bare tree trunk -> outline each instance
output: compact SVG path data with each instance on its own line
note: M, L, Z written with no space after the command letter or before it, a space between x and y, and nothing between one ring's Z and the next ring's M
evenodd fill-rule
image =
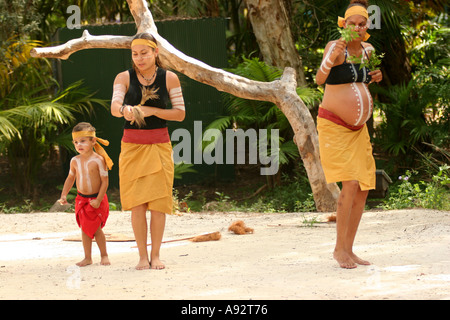
M305 86L306 82L301 59L295 47L290 27L289 18L284 4L282 0L245 0L247 5L249 18L259 46L265 62L269 64L280 68L291 67L295 69L297 74L297 81L300 86Z
M258 82L212 67L179 51L158 34L153 18L144 0L127 0L137 26L138 32L147 32L153 35L158 43L160 58L165 65L195 80L212 86L219 90L247 99L269 101L277 105L286 116L290 123L295 133L294 141L297 145L308 175L318 211L327 212L335 211L339 190L336 184L327 185L320 162L318 146L318 139L315 125L310 113L296 92L297 83L295 70L289 67L285 68L284 73L281 80L270 82ZM130 48L132 37L120 36L92 36L85 30L81 38L68 41L67 43L55 47L41 48L36 48L31 51L32 57L45 57L67 59L71 53L88 48Z

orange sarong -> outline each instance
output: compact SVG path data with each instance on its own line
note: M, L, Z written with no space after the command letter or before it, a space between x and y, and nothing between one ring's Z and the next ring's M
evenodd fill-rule
M150 144L144 144L130 143L122 141L119 162L120 196L123 210L131 210L132 208L142 204L147 204L148 210L154 210L168 214L172 214L173 202L172 195L172 191L174 176L174 166L172 156L172 148L170 142Z
M327 183L357 180L362 191L376 188L376 170L375 161L372 154L372 147L366 124L360 130L352 130L322 117L317 117L317 125L321 162Z

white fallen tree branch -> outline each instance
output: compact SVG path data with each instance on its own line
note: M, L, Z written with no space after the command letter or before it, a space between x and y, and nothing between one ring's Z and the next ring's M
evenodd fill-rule
M271 82L262 82L254 81L208 65L200 61L186 55L178 50L158 34L152 15L148 9L146 1L140 0L127 0L138 29L138 33L145 32L152 34L158 42L159 56L162 62L167 66L197 81L214 87L218 90L246 99L265 101L269 101L277 105L287 118L295 134L294 139L305 166L313 193L317 210L323 212L335 212L340 189L335 184L327 185L320 161L317 132L311 114L296 92L297 84L295 70L289 67L285 68L281 79ZM32 49L31 56L36 57L67 59L73 53L81 50L95 48L120 49L129 49L133 37L123 36L112 36L108 35L96 36L90 35L86 29L80 38L71 40L58 46Z

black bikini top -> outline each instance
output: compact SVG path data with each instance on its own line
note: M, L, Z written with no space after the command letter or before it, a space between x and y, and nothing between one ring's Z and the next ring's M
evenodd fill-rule
M143 105L155 107L163 109L167 109L169 104L169 95L166 86L166 70L158 67L154 83L149 86L145 86L148 88L159 88L157 92L158 98L156 99L147 100ZM139 81L135 70L133 69L128 70L130 77L130 82L129 87L124 99L124 104L133 106L140 104L142 96L141 88L144 86ZM145 118L145 126L138 128L136 124L131 125L130 121L125 120L124 129L153 129L168 127L166 120L154 116L150 116Z
M345 52L345 58L344 63L336 66L332 67L328 76L325 83L333 85L336 84L341 84L357 82L369 83L371 81L371 77L368 73L371 71L366 67L360 68L360 64L347 63L347 57L348 53L346 47ZM368 60L369 58L364 48L361 43L362 48Z

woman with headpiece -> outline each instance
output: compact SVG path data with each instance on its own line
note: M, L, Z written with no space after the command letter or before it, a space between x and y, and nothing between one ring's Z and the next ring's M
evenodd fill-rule
M132 225L140 257L136 269L161 269L165 267L160 258L160 250L165 226L166 214L172 214L172 190L174 175L174 166L172 156L172 149L166 121L182 121L185 116L185 107L180 82L176 74L163 68L158 57L159 52L156 40L150 34L142 33L135 36L131 43L133 68L118 74L114 80L111 108L112 115L116 117L124 117L125 121L119 161L120 196L123 210L131 210ZM147 227L146 210L151 210L150 230L151 236L151 252L149 261L147 246Z
M367 10L368 0L352 0L345 13L345 18L339 17L338 22L340 27L349 28L357 32L357 36L347 42L343 39L332 41L326 45L321 65L316 76L317 85L325 84L324 94L317 121L321 161L327 183L342 182L342 188L338 202L336 215L337 233L336 245L333 255L342 268L355 268L356 264L369 265L370 263L360 258L353 253L353 245L358 226L365 206L368 191L375 188L376 179L375 174L375 163L372 153L372 148L366 124L373 112L373 101L367 86L371 83L382 81L382 74L380 70L370 70L361 64L370 59L374 49L369 43L365 42L369 37L367 31L370 22ZM357 57L358 61L349 62L349 56Z

